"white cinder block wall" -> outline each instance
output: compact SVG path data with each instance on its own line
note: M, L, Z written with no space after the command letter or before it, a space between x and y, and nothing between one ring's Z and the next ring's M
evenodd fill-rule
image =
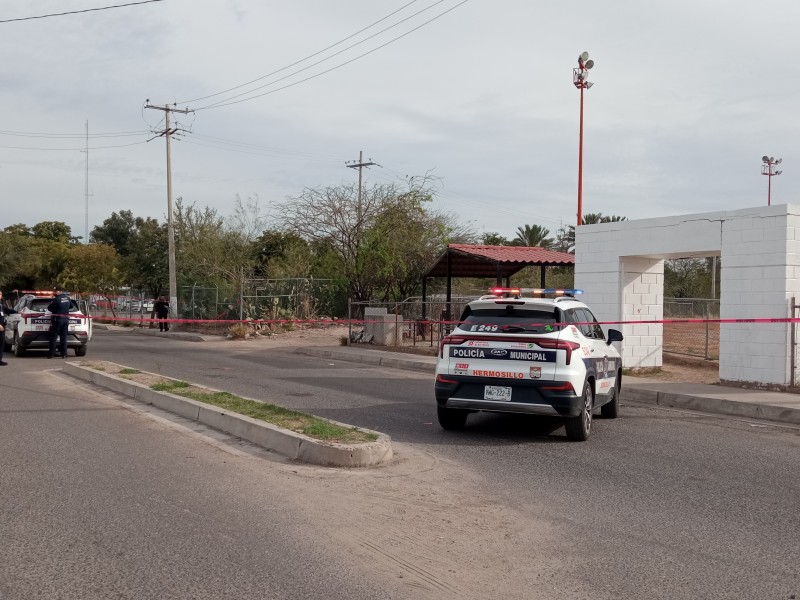
M621 257L621 285L622 321L646 321L640 325L630 324L622 326L622 331L626 341L623 345L623 364L635 364L638 368L662 366L663 334L663 325L645 322L663 319L664 260L638 257Z
M586 291L583 297L601 321L633 321L660 320L663 316L663 259L721 255L721 318L781 318L789 316L790 297L800 297L800 207L787 205L584 226L578 228L576 234L575 286ZM720 378L724 380L785 385L790 382L791 357L788 324L721 324L720 349ZM661 366L663 326L631 324L623 326L623 366L631 368Z

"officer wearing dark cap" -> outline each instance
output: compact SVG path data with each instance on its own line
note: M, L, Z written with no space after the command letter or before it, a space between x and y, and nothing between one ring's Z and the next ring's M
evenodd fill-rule
M54 358L56 347L56 339L60 337L60 354L61 358L66 358L67 352L67 339L69 323L69 314L71 303L68 294L60 289L57 285L54 289L54 297L47 309L51 314L50 340L48 358Z

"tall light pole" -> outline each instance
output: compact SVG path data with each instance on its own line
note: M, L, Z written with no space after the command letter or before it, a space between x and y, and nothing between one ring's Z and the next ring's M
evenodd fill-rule
M589 53L585 51L578 57L578 67L573 69L573 83L580 91L580 122L579 145L578 186L577 224L579 227L582 223L582 172L584 113L584 90L588 89L594 84L588 81L588 70L594 66L594 61L589 59Z
M779 170L775 170L775 167L782 162L781 158L776 159L765 155L761 158L763 163L762 168L762 175L766 175L768 178L768 206L771 206L771 177L779 175L783 172Z

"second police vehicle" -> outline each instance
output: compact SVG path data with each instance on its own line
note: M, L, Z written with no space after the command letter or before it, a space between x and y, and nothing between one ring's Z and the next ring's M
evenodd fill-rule
M47 308L53 298L52 292L31 291L22 293L14 306L17 314L8 315L4 334L6 346L10 346L15 356L23 356L30 350L41 350L45 351L49 350L51 315ZM92 327L91 320L88 316L88 307L85 301L70 299L69 326L67 347L74 350L76 356L85 356L92 336Z
M492 293L471 302L466 306L454 330L441 340L436 369L435 392L439 424L446 429L461 429L469 414L478 411L486 411L563 417L568 439L586 441L591 433L593 411L599 409L602 417L617 418L622 374L621 355L612 343L624 339L620 331L611 328L606 335L587 305L575 299L580 290L493 288Z

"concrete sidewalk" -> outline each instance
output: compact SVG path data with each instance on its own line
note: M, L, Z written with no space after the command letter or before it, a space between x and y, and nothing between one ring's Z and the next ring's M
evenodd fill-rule
M800 424L800 395L789 393L753 390L716 385L670 382L642 377L624 376L621 400L654 404L661 406L679 408L751 419L760 419L789 424ZM295 348L295 352L307 355L337 360L342 360L371 365L412 370L434 374L436 357L379 350L369 346L319 346Z

